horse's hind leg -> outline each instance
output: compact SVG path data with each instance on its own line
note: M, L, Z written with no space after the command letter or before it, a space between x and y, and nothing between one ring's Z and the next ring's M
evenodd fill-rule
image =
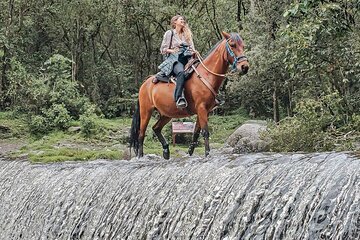
M161 131L166 124L171 120L171 118L164 116L160 116L159 120L156 123L153 127L153 130L162 145L163 149L163 156L165 159L169 159L170 157L169 145L164 137L161 132Z
M140 105L140 114L141 118L140 123L139 138L139 145L138 158L143 157L143 146L145 135L146 129L147 127L152 114L153 110L152 108L147 108L144 106Z
M188 152L190 156L193 154L195 148L198 144L198 139L200 134L200 130L201 130L199 122L199 118L198 117L195 125L194 134L193 132L192 142L189 147Z

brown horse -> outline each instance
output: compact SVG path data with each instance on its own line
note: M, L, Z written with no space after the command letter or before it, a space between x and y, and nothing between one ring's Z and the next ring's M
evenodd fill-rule
M244 44L239 34L222 32L224 38L214 46L212 51L208 55L195 70L195 73L185 82L185 94L188 104L187 109L180 109L176 107L173 96L175 85L167 83L159 83L155 84L152 82L154 75L145 80L140 88L139 93L138 105L133 117L130 138L130 148L133 147L137 157L143 157L143 145L146 129L152 114L155 109L159 112L160 116L153 129L163 147L163 157L168 160L170 157L169 145L161 133L162 128L173 118L182 118L197 114L197 119L195 129L188 153L192 155L198 140L199 135L201 130L204 138L205 152L205 157L210 153L208 123L208 115L215 105L215 96L223 81L230 64L234 71L238 71L242 74L246 74L249 68L249 64L247 59L244 54Z

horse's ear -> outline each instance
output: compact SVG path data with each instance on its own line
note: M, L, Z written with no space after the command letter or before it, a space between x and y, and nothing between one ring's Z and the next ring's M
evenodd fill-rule
M224 31L222 31L222 35L225 39L229 39L231 37L230 34Z

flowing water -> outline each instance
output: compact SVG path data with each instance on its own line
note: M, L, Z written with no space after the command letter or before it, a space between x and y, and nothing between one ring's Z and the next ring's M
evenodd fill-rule
M0 240L21 239L216 239L360 239L360 159L346 153L283 154L259 154L235 155L216 153L209 158L191 157L167 161L155 156L148 156L141 160L77 162L56 164L31 164L25 161L12 161L0 160Z

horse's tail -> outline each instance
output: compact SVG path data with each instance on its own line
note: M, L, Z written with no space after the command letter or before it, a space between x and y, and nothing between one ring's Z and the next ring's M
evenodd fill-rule
M140 108L139 101L138 99L137 104L135 111L133 115L131 128L130 133L130 138L129 142L130 148L130 157L131 155L131 149L133 146L136 155L138 154L139 146L139 139L138 141L140 126Z

